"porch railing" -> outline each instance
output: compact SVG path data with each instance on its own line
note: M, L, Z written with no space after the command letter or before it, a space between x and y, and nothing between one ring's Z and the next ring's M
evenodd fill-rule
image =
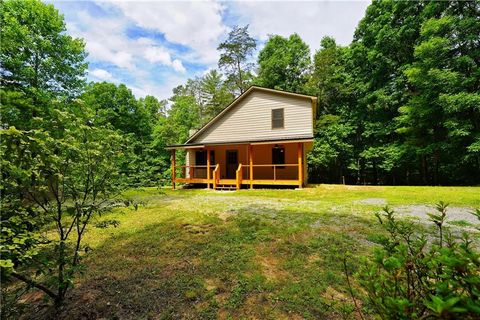
M217 163L213 172L213 188L216 189L218 183L220 178L220 165L218 164Z
M242 169L242 164L240 163L237 170L236 171L236 188L238 191L241 187L242 180L243 176Z
M298 168L300 164L252 164L254 165L246 164L242 164L240 163L236 171L236 188L240 189L242 182L244 179L243 171L246 170L246 179L250 181L251 184L254 183L255 177L255 168L272 168L273 175L259 180L273 180L273 182L280 180L290 180L294 181L299 179L298 171L291 175L295 177L283 178L280 175L280 178L277 169L283 169L287 167L291 167ZM249 169L253 167L253 170Z
M299 164L256 164L252 165L246 164L248 165L243 165L243 166L248 168L248 179L252 180L256 178L254 176L255 170L250 170L250 167L253 167L253 169L258 168L272 168L273 173L272 177L274 181L277 180L281 180L283 179L279 179L278 170L279 169L283 169L287 167L294 167L298 168ZM298 179L298 173L296 173L297 177L288 179L285 180L294 180ZM250 172L252 172L252 177L250 177Z
M176 174L180 169L180 175L177 176L177 178L187 178L187 172L188 174L188 178L194 179L195 178L202 178L206 179L208 175L207 171L209 166L205 165L181 165L179 166L175 166ZM198 177L198 171L203 169L205 169L205 177ZM215 167L214 165L210 165L210 170L214 169Z

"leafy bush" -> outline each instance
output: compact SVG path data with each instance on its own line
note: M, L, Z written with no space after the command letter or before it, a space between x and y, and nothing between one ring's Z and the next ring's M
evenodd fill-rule
M366 262L359 272L359 280L367 292L370 301L374 309L382 318L391 319L424 319L428 318L451 319L478 319L480 315L480 256L478 250L478 244L474 243L466 233L460 235L454 235L444 226L447 213L447 205L441 202L436 207L437 213L429 215L435 226L435 233L421 232L416 232L412 223L396 220L394 211L385 206L382 213L375 214L389 235L382 239L382 247L375 250L373 259ZM480 219L479 210L474 213Z

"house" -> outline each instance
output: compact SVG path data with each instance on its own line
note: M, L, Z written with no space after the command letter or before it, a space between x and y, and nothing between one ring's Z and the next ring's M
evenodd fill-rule
M311 96L252 86L200 129L191 135L184 144L168 146L172 153L172 184L174 189L176 183L195 184L206 184L208 188L220 189L250 187L261 185L284 185L301 187L305 185L307 180L306 154L311 149L313 142L313 131L316 108L316 97ZM186 155L185 165L176 165L176 150L183 150Z

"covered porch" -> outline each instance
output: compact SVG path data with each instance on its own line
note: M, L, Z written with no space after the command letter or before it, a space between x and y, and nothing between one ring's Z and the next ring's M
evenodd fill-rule
M189 145L171 146L172 158L172 185L174 189L177 184L206 184L207 188L221 189L228 188L238 190L242 188L252 188L257 185L277 185L292 186L302 188L306 183L307 168L305 164L306 154L311 148L313 140L296 140L288 141L248 142L231 144ZM181 165L177 164L177 150L186 150L185 164Z

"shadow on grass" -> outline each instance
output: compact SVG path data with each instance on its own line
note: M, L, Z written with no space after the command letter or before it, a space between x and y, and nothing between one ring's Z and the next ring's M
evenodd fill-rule
M71 293L60 318L92 319L97 318L122 319L153 318L158 319L204 319L251 318L270 319L302 317L307 318L353 318L353 308L347 293L342 267L342 255L346 249L362 255L368 251L369 244L366 240L372 232L371 220L339 214L331 215L313 214L307 210L278 210L256 206L246 206L233 211L224 219L214 216L201 218L196 224L186 224L180 214L163 222L147 226L135 233L123 232L114 234L85 259L86 270ZM354 271L358 262L352 259L350 267Z

